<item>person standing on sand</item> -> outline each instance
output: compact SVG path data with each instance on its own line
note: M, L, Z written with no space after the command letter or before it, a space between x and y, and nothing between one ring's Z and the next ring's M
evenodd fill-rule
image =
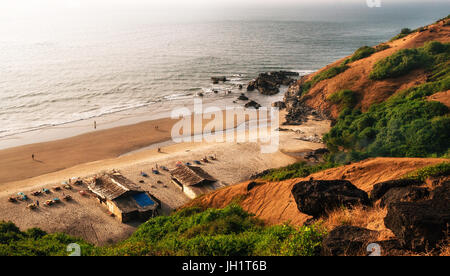
M35 160L35 156L33 152L32 157L33 162Z
M94 129L97 129L97 124L95 120L94 123Z
M39 207L39 201L37 199L36 204L36 206Z

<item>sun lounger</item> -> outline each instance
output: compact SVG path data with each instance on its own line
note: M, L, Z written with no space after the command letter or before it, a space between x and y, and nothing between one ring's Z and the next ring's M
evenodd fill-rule
M161 173L157 170L153 170L153 174L158 175Z
M146 177L147 179L148 176L149 175L143 172L141 174L142 177Z
M196 160L196 161L193 162L196 163L194 164L201 165L201 162Z

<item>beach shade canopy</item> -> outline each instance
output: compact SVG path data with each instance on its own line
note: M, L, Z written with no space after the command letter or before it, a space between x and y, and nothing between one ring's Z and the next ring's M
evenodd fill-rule
M140 193L132 196L136 202L137 202L139 206L144 207L152 206L156 204L155 203L146 193Z

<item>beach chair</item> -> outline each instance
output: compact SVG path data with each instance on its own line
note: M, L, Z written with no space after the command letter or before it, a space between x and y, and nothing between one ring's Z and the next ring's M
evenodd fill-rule
M31 194L34 196L39 196L43 193L40 191L36 191Z
M143 172L141 172L141 176L146 178L149 177L147 173Z
M42 190L43 193L48 194L50 193L50 190L45 188Z
M71 201L72 199L73 198L69 195L66 195L66 197L65 195L63 199L67 201Z
M197 160L193 162L196 163L194 164L201 165L201 162Z
M52 199L53 203L57 204L55 203L59 203L62 201L58 198L54 198L53 201Z
M47 200L44 204L47 206L51 206L55 203L51 200Z
M10 197L9 196L8 201L12 203L16 203L17 201L18 200L14 197Z
M64 185L64 189L71 190L72 188L72 186L68 185Z
M153 170L153 174L158 175L161 173L157 170Z

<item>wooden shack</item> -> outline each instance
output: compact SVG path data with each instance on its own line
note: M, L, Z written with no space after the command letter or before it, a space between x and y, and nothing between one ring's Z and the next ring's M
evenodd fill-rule
M182 165L171 171L171 176L172 180L189 198L193 199L203 194L205 194L215 190L220 187L220 184L211 176L200 167L192 166Z
M117 219L123 223L133 220L147 220L158 215L158 211L161 207L161 203L159 200L142 189L134 183L118 173L114 173L112 174L105 174L94 178L92 182L88 184L88 189L97 196L99 202L107 208Z

